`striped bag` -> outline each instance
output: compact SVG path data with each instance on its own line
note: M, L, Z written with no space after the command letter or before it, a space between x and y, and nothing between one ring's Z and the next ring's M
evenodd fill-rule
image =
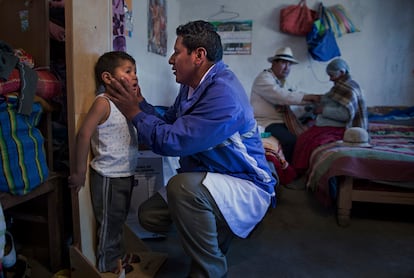
M0 153L1 157L0 164L0 191L10 193L16 195L24 195L37 187L47 179L48 175L48 170L44 145L44 139L39 129L36 127L40 120L42 112L42 106L38 103L33 103L33 108L30 115L19 114L16 111L18 101L17 97L13 96L8 97L0 96Z
M352 21L349 15L345 9L342 4L338 4L325 8L325 14L326 18L325 18L336 37L340 37L345 34L352 33L360 31Z

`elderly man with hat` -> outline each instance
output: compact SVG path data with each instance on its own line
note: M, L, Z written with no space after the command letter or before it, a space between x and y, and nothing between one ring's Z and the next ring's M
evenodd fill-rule
M298 64L298 62L294 57L290 47L284 47L277 50L274 56L267 58L271 65L271 67L262 71L255 79L252 86L250 101L254 109L254 114L258 124L264 128L266 132L270 132L272 136L278 139L280 143L286 160L290 163L292 157L296 140L296 136L294 132L288 128L287 123L293 114L290 109L289 105L303 105L320 101L320 95L310 94L297 90L286 81L290 71L292 64Z

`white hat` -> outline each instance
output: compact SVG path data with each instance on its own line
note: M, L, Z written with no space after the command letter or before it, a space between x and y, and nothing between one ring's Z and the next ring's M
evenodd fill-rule
M293 55L292 51L290 47L282 47L284 48L279 48L276 52L274 56L268 58L267 60L271 63L275 60L277 60L277 59L289 61L295 64L296 64L300 63L293 57Z
M359 127L351 127L346 130L343 137L343 140L337 142L345 146L365 147L369 147L372 145L370 144L369 143L369 135L367 131L363 128Z

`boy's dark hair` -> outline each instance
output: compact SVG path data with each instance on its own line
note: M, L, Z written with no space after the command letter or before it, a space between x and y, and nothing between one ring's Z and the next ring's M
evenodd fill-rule
M119 67L122 61L128 60L129 61L135 65L136 63L134 58L130 55L125 52L121 51L111 51L105 53L98 58L98 60L95 65L95 77L96 87L98 88L98 92L101 86L105 86L105 84L102 79L102 73L104 72L108 72L112 74L113 76L115 68Z
M187 24L178 26L176 30L176 35L183 37L182 42L184 46L188 49L188 54L195 50L199 47L205 48L207 52L207 59L210 61L217 62L222 59L223 51L220 37L215 28L211 23L205 21L200 20L196 21L188 22Z

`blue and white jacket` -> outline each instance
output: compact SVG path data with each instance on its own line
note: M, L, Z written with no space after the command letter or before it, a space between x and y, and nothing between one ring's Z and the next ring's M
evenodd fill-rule
M177 172L212 172L225 174L243 179L249 180L265 191L274 196L274 189L276 181L272 175L264 154L264 150L250 103L243 87L235 75L221 60L213 67L194 91L192 96L188 98L189 86L181 85L180 91L173 105L162 116L158 114L153 106L144 101L139 104L143 112L138 114L131 120L138 130L139 142L150 146L155 153L167 156L180 156L180 168Z

